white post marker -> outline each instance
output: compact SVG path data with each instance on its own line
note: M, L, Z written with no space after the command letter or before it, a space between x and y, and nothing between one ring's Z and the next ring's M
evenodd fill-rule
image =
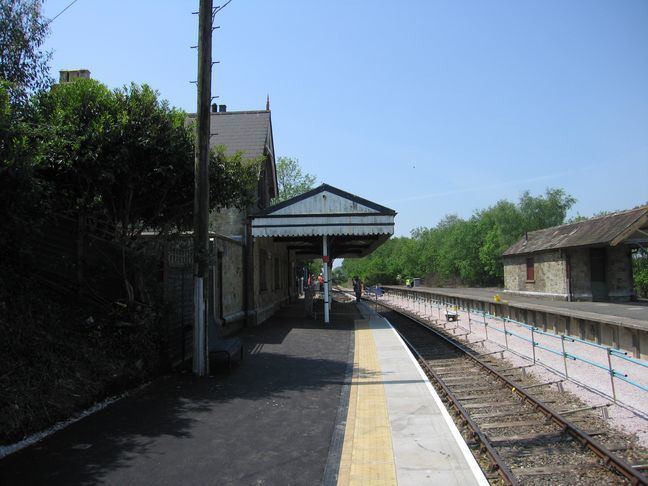
M194 345L193 368L194 373L199 376L204 376L208 373L205 356L206 346L205 323L205 304L203 292L203 278L195 276L194 281L195 288L194 295Z
M329 291L328 252L328 244L327 235L323 235L323 264L324 276L323 274L324 282L324 322L329 324L329 299L330 301Z

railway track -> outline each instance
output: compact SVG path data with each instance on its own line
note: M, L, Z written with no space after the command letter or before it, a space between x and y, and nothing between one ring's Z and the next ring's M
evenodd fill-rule
M449 334L418 317L385 304L377 304L385 310L380 312L390 321L410 348L442 398L488 477L492 483L535 485L539 484L566 485L617 484L648 485L648 479L616 452L629 452L625 443L598 425L601 420L593 420L586 407L556 412L551 406L556 403L565 406L550 389L551 383L535 383L527 378L523 367L508 367L505 362L488 353L481 354L465 345Z

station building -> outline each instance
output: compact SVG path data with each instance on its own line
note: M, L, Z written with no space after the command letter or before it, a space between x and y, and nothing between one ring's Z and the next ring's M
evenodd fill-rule
M329 185L325 184L303 194L273 206L270 201L278 195L271 113L268 103L263 111L228 111L224 105L214 106L211 115L211 132L210 147L224 146L228 154L241 152L246 159L262 161L258 176L256 204L244 210L228 208L212 212L210 216L210 241L214 257L210 272L213 293L210 297L210 327L208 333L210 341L229 335L246 326L255 326L265 321L281 307L297 298L302 270L300 263L317 258L327 262L325 273L330 273L334 258L361 257L371 252L393 234L395 211ZM193 298L192 242L189 237L171 244L165 253L164 287L166 299L172 310L169 326L170 353L174 361L184 361L192 348ZM329 295L325 293L324 300L330 302Z
M632 265L633 253L639 249L648 247L648 205L620 212L569 224L529 232L503 253L505 291L510 293L558 300L579 301L604 301L621 302L633 300L636 296L633 280Z

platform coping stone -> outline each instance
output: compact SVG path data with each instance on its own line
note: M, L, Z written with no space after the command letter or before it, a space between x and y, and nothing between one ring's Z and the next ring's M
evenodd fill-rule
M368 320L355 320L355 345L353 378L350 393L349 407L338 480L339 486L354 485L397 485L396 472L387 404L379 360L372 330Z

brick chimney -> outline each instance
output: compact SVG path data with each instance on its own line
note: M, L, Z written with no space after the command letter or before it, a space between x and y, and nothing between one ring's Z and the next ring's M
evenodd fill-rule
M73 81L78 78L82 78L89 79L90 77L90 71L86 69L79 69L75 70L60 70L59 73L60 74L59 79L59 83L65 83Z

